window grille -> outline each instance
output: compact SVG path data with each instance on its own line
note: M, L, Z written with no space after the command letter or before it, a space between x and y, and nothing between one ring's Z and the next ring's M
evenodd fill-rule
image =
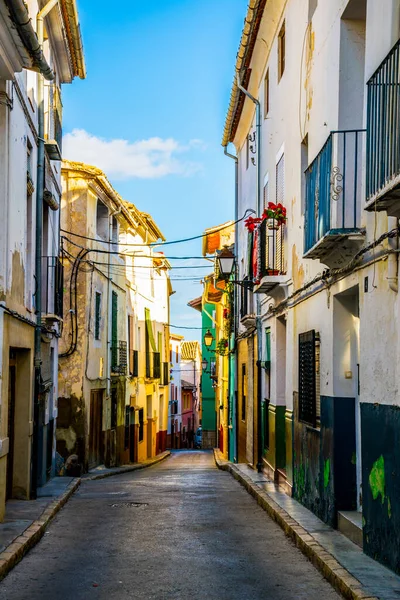
M320 417L320 342L319 335L313 330L299 335L299 420L312 426L316 427Z
M101 293L96 291L95 296L95 338L96 340L100 340L100 334L101 312Z

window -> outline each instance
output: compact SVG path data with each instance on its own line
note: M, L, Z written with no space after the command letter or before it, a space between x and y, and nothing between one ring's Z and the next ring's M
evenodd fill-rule
M124 442L124 448L125 450L129 448L130 432L130 416L131 410L129 406L125 406L125 421Z
M112 364L112 368L118 367L118 296L117 292L113 291L112 292L111 320L111 346Z
M269 69L267 69L266 75L264 81L264 118L267 118L267 116L269 112L269 97L270 99L269 92L270 92L269 85Z
M276 203L284 203L285 186L284 175L284 155L283 152L276 165Z
M95 317L94 332L94 336L96 340L100 340L100 336L101 316L101 293L96 291L95 296Z
M183 408L184 410L188 410L191 408L190 404L190 393L186 392L184 392L183 395Z
M320 341L319 334L313 330L299 335L299 420L314 427L318 425L320 417Z
M268 174L267 174L264 179L263 198L264 208L266 208L268 204L269 200L269 179Z
M117 426L117 390L112 388L111 393L111 429L115 429Z
M144 410L145 409L141 408L139 410L139 442L142 442L144 437Z
M119 231L118 221L116 217L114 215L112 218L112 245L114 250L118 251Z
M285 21L284 21L280 30L278 38L278 83L283 75L285 68Z
M134 319L133 315L128 315L128 333L129 355L129 374L132 376L137 376L137 359L135 362L134 343Z
M241 413L241 417L242 421L245 421L246 417L246 396L247 388L246 369L246 365L242 364L241 382L242 402Z
M97 236L106 241L108 240L109 234L108 228L109 224L108 208L105 205L100 199L97 200L96 223L96 228Z

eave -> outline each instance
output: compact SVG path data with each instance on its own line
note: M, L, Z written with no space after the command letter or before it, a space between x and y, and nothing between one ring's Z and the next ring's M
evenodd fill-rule
M237 129L243 109L245 101L245 97L236 84L238 75L242 84L247 90L251 74L250 65L266 2L266 0L250 0L248 7L246 18L237 55L233 82L231 90L229 105L226 117L225 122L222 140L222 146L226 146L234 140Z

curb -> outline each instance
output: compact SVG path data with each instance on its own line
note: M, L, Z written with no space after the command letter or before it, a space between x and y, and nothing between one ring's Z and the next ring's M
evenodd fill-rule
M219 450L214 448L214 459L217 467L221 470L227 471L254 497L257 502L279 526L283 529L286 534L338 592L345 598L349 600L380 600L367 592L360 582L354 577L302 527L263 490L253 483L251 479L241 473L236 465L223 459Z
M62 495L56 498L51 502L47 506L41 515L19 536L15 538L12 542L4 551L0 553L0 581L4 579L9 572L18 564L31 548L35 546L43 536L48 526L52 520L84 481L88 481L102 479L111 476L146 468L165 460L171 454L169 450L154 458L130 467L121 468L115 471L92 476L87 478L83 477L74 479Z
M51 502L45 509L38 519L33 522L21 535L14 539L12 543L0 554L0 580L2 580L21 560L28 551L37 544L44 534L46 529L50 522L81 484L81 479L76 477L69 485L67 489L62 495Z
M161 462L167 458L171 455L171 451L166 451L151 459L146 460L142 463L138 463L134 465L120 468L113 471L86 476L81 477L82 482L89 481L98 480L106 478L111 476L118 475L150 467Z

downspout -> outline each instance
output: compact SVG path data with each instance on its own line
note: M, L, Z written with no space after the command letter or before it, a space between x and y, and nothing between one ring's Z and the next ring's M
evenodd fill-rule
M397 293L398 291L398 254L397 252L399 244L399 239L397 234L395 238L389 238L389 248L395 252L390 253L388 257L388 273L387 277L390 289ZM390 231L398 228L398 219L395 217L388 217L388 230Z
M256 296L256 319L257 341L257 466L258 473L262 471L262 426L261 419L262 409L261 402L262 398L261 387L261 370L262 348L262 335L261 312L261 299L259 293ZM261 107L260 102L241 85L239 73L237 75L237 87L255 104L256 110L256 130L257 150L256 161L257 165L256 186L257 210L257 217L260 218L262 213L261 180Z
M235 437L234 442L234 454L233 461L237 463L238 461L238 445L239 441L238 420L238 352L236 347L236 343L239 327L239 299L238 286L234 284L234 346L232 349L234 352L234 408ZM235 209L234 213L235 229L235 249L237 254L239 234L238 217L238 158L227 151L227 146L224 146L224 154L228 157L235 161ZM228 391L229 403L231 396L230 383L231 379L228 373ZM237 280L238 276L236 271L237 267L237 261L235 261L234 268L234 279Z
M34 349L35 387L34 394L34 408L32 454L32 469L31 496L36 499L37 491L38 465L39 409L39 401L41 381L41 366L42 362L41 351L41 335L42 293L41 287L42 283L43 204L45 167L44 112L44 85L43 76L40 72L37 77L38 134L36 214L35 260L36 292L35 290L36 318ZM44 30L44 18L58 2L58 0L50 0L46 5L37 15L37 38L41 55L43 52Z

